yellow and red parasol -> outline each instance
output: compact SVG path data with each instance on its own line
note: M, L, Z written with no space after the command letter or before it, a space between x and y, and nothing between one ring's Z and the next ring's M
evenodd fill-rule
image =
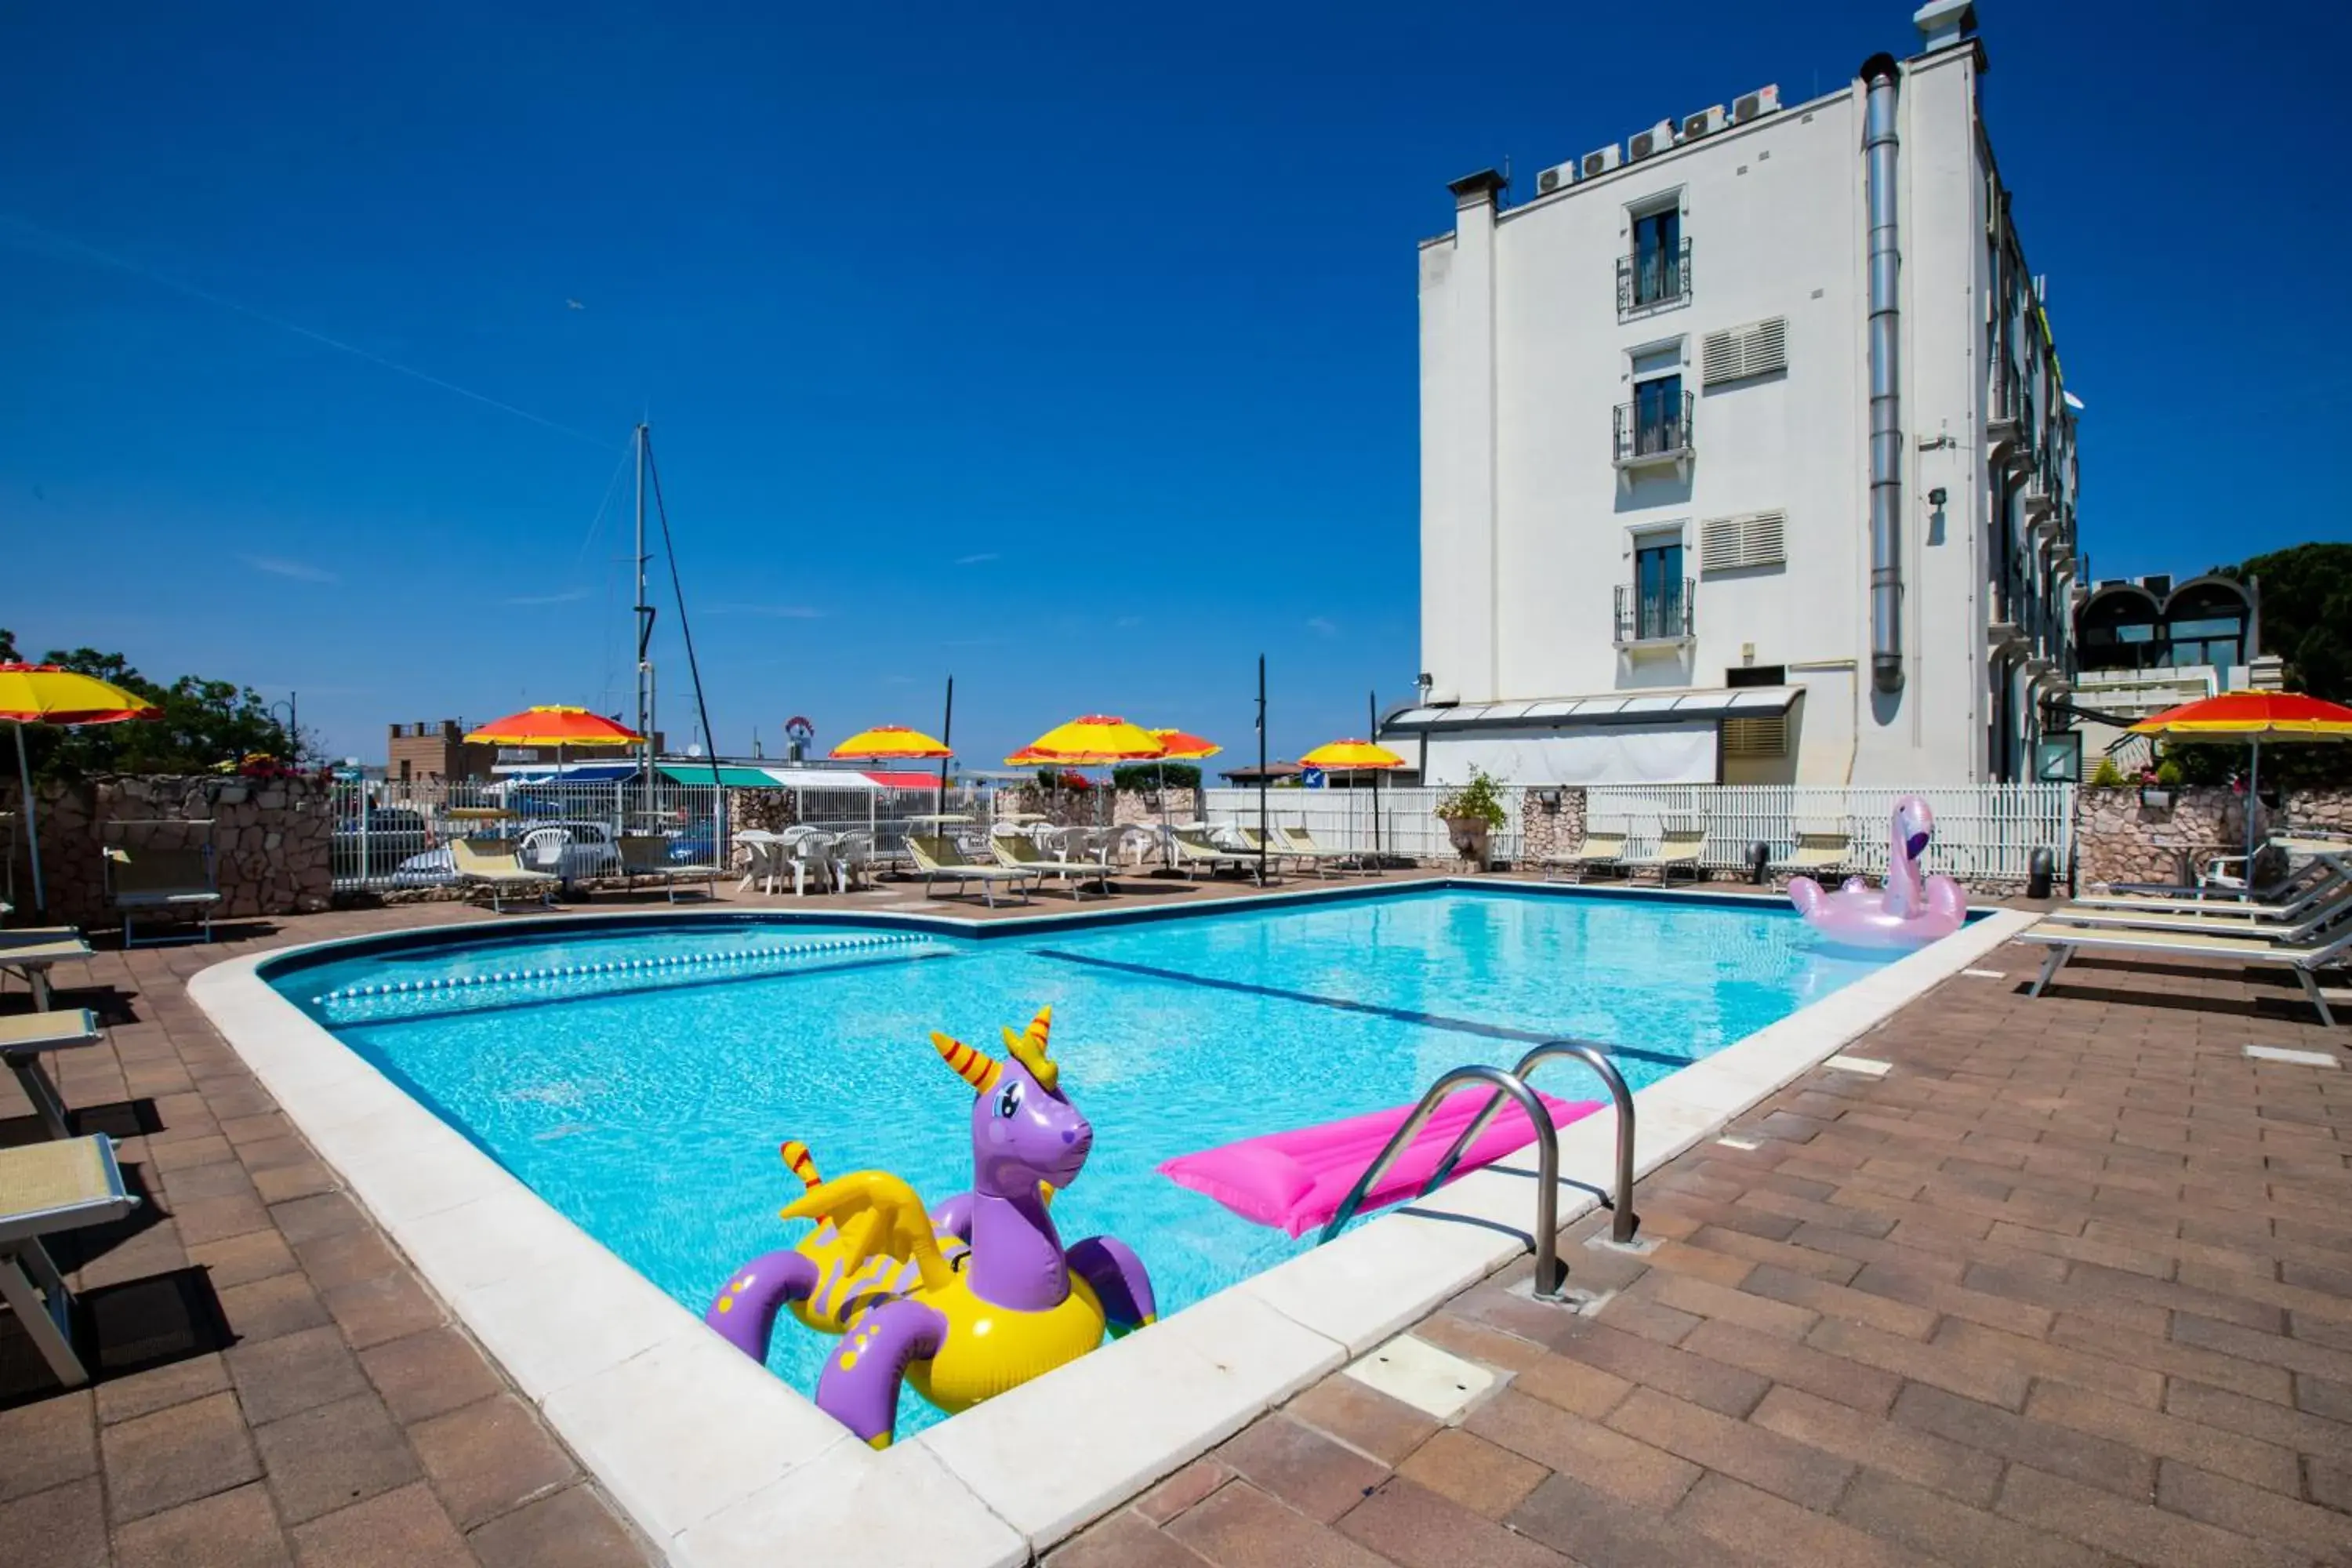
M1150 732L1120 717L1088 714L1055 728L1007 759L1007 765L1042 764L1080 767L1158 759L1167 754L1164 745Z
M1358 739L1343 739L1325 744L1301 755L1298 760L1302 765L1330 771L1390 771L1409 765L1404 758L1375 742Z
M2220 694L2168 710L2131 725L2128 732L2203 742L2242 740L2251 746L2247 816L2249 873L2258 840L2255 829L2260 748L2263 742L2311 742L2352 741L2352 709L2304 694L2274 691L2245 690Z
M1331 771L1369 771L1372 773L1371 813L1375 858L1380 856L1379 773L1409 765L1404 758L1376 742L1360 739L1342 739L1325 744L1301 755L1300 765Z
M951 759L955 755L945 742L902 725L879 725L856 733L835 747L829 753L830 759L843 761L932 761Z
M625 746L639 743L645 737L613 720L581 707L541 704L497 720L468 732L465 738L468 742L520 747Z
M39 856L37 816L24 733L26 724L73 726L155 720L162 710L128 690L99 679L51 664L0 663L0 718L14 724L37 912L46 913L46 892Z

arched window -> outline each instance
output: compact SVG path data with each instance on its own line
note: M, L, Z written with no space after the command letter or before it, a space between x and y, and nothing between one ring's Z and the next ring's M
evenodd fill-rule
M2224 577L2201 577L2178 586L2164 604L2164 637L2169 649L2168 662L2174 668L2209 665L2226 669L2247 662L2250 601L2242 586Z
M2078 613L2077 629L2080 663L2084 669L2145 669L2171 662L2163 649L2163 610L2155 596L2135 583L2112 583L2096 589Z

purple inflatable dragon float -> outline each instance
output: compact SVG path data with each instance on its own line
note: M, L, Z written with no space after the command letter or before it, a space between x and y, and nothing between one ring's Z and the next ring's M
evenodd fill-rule
M1092 1148L1092 1127L1063 1092L1058 1064L1049 1059L1050 1006L1019 1034L1003 1030L1009 1054L1002 1061L940 1033L931 1036L937 1052L976 1092L970 1121L975 1185L929 1213L903 1179L873 1170L823 1181L804 1144L786 1142L783 1158L807 1188L782 1216L817 1220L817 1229L795 1247L765 1254L735 1271L706 1313L705 1322L746 1353L763 1363L777 1316L788 1306L807 1327L845 1337L820 1373L815 1403L877 1449L891 1443L902 1382L951 1415L1090 1352L1103 1340L1152 1323L1157 1303L1143 1263L1122 1241L1091 1237L1065 1248L1048 1210L1051 1194L1076 1181Z

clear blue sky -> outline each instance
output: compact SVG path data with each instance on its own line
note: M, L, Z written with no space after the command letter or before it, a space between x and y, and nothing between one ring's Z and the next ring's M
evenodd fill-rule
M1108 708L1250 750L1255 655L1271 656L1276 754L1362 730L1366 690L1404 696L1417 666L1415 240L1450 226L1445 179L1509 158L1524 195L1537 168L1770 80L1793 102L1916 39L1902 3L1560 6L627 6L610 4L197 6L19 7L0 37L0 528L8 544L0 619L29 645L117 647L153 676L201 671L302 697L302 716L332 750L380 760L386 721L493 715L526 700L628 704L625 494L602 508L635 414L649 408L719 743L736 752L803 711L827 743L866 721L936 722L943 677L958 677L957 741L977 761L1076 712ZM2214 5L1986 3L1990 127L2084 416L2084 539L2098 575L2194 568L2309 538L2344 538L2347 221L2337 69L2352 24L2317 5L2288 28ZM688 736L685 663L663 637L665 728Z

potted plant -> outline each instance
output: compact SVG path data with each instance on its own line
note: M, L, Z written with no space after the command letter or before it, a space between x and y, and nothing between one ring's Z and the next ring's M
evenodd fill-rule
M1433 814L1446 822L1452 845L1465 861L1481 869L1488 864L1491 836L1508 820L1495 778L1474 766L1470 780L1441 799Z
M2121 787L2125 783L2124 775L2114 756L2102 756L2090 782L2093 787Z
M2139 803L2145 807L2168 811L2174 805L2178 792L2183 782L2183 773L2178 762L2168 757L2162 761L2151 771L2143 773Z

